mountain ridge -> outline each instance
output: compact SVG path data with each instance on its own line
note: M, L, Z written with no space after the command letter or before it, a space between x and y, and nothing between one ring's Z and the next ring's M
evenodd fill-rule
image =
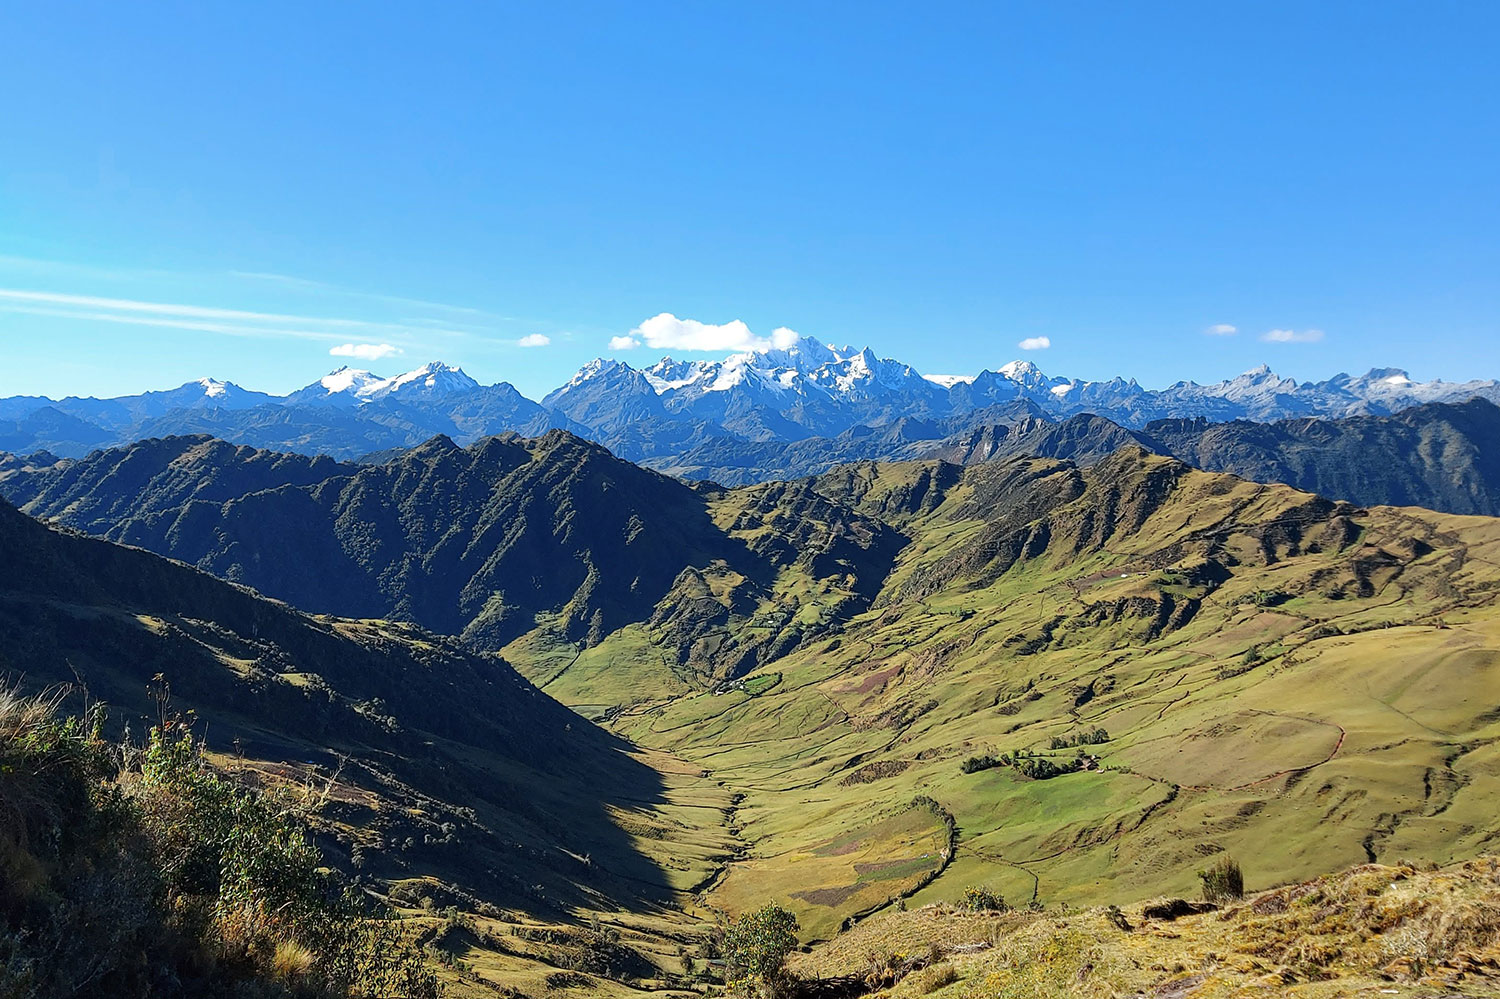
M326 454L345 460L417 444L441 432L463 444L509 430L533 437L555 426L597 440L633 461L661 461L712 441L753 451L756 444L797 442L883 428L904 420L948 422L945 434L961 429L987 408L1027 403L1054 420L1090 412L1136 430L1157 419L1205 417L1218 421L1387 415L1416 405L1481 397L1500 402L1500 381L1415 382L1402 369L1384 368L1307 383L1280 377L1264 365L1210 386L1185 381L1150 390L1125 377L1093 382L1047 375L1030 361L1017 361L971 375L925 376L907 363L877 356L870 348L836 347L805 337L718 360L660 360L640 370L619 359L595 359L539 401L528 399L507 382L484 386L457 367L436 360L390 378L344 367L282 397L204 377L174 389L108 399L13 397L0 400L0 450L27 452L44 448L77 458L96 447L175 433L202 432L258 447Z

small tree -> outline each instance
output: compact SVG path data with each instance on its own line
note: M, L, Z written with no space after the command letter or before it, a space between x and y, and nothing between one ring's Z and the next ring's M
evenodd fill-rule
M1224 855L1206 870L1199 871L1197 875L1202 882L1204 898L1208 901L1218 903L1241 899L1244 893L1243 876L1238 863L1231 857Z
M797 945L798 922L791 912L775 903L767 903L757 911L743 915L730 926L725 937L725 956L731 980L745 980L747 985L768 999L783 994L789 976L784 969L785 958Z

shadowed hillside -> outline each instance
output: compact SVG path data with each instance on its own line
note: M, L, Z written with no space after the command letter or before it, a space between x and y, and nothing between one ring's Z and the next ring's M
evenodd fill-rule
M195 570L135 549L57 532L0 505L0 635L0 671L34 686L81 683L137 732L159 712L147 689L169 689L174 705L203 717L211 749L242 754L236 765L263 776L320 781L337 772L327 828L332 854L346 863L358 852L362 871L399 882L417 878L459 887L466 897L558 916L573 908L661 901L672 893L672 880L611 817L621 808L647 815L667 802L662 776L627 753L623 745L540 693L496 656L472 654L412 627L312 618Z

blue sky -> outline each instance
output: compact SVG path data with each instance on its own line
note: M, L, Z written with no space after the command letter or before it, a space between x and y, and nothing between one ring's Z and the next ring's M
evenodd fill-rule
M1420 377L1500 377L1500 5L1488 3L479 4L8 4L0 48L0 394L122 394L210 375L286 392L342 362L328 352L347 343L402 351L362 365L389 373L442 357L487 383L507 379L535 398L660 312L715 325L741 320L757 339L780 327L901 358L928 372L969 372L1025 355L1051 373L1096 379L1122 373L1149 385L1226 377L1263 361L1298 379L1395 364ZM662 352L645 344L614 355L645 364Z

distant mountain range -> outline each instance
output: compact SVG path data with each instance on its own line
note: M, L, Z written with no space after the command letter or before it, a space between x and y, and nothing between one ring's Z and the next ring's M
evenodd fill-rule
M780 476L784 466L812 472L797 454L884 458L910 443L942 441L964 431L1030 417L1057 420L1090 413L1133 431L1161 419L1272 420L1388 415L1418 405L1483 398L1500 403L1500 381L1417 382L1395 368L1301 384L1262 367L1211 386L1184 381L1156 391L1122 378L1091 382L1046 375L1028 361L973 375L923 375L907 364L850 347L837 348L806 337L784 348L739 354L718 361L661 360L640 370L618 360L594 360L537 403L505 382L485 387L456 367L434 362L391 378L344 367L286 396L273 396L207 377L170 390L109 399L20 396L0 400L0 451L78 457L98 448L178 434L204 434L261 448L355 460L417 445L441 433L461 445L510 430L531 437L559 428L604 444L621 457L657 468L710 477L731 469L730 481L760 481Z

